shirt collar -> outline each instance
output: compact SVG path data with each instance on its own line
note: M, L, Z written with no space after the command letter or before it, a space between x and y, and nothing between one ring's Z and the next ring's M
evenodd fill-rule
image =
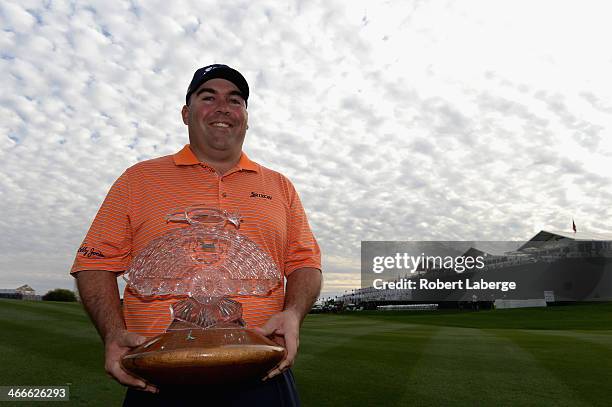
M173 155L174 164L178 166L185 165L194 165L201 164L200 160L197 158L191 149L189 144L186 144L180 151ZM239 170L244 170L258 172L258 165L254 162L250 160L244 152L242 152L238 163L236 167Z

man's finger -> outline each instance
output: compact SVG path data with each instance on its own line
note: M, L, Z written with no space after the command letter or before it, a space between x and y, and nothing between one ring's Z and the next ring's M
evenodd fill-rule
M270 379L276 376L281 373L282 373L282 370L280 368L280 364L279 367L277 367L270 371L262 380L263 381L269 380Z
M159 392L159 389L156 387L151 385L147 385L143 391L149 392L151 393L155 393L155 394Z
M260 327L254 327L253 330L263 336L269 336L275 332L276 328L274 327L270 324L266 323L266 324Z
M107 371L107 372L111 377L121 384L130 387L136 388L140 390L155 393L159 392L157 388L147 383L143 380L137 377L132 375L124 370L121 366L119 362L115 362L111 366Z
M293 359L288 359L286 356L281 362L264 377L264 381L272 378L280 374L292 366L294 361Z
M284 337L286 352L285 360L289 361L289 366L291 366L297 354L298 346L298 338L294 333L289 333Z
M114 371L109 374L120 383L126 386L131 387L137 388L139 390L155 393L159 391L156 387L147 383L143 380L129 374L119 367L119 371Z
M268 374L264 377L264 381L269 379L281 373L285 370L289 368L293 365L296 353L295 351L291 356L286 348L285 356L278 365L268 372Z
M144 389L148 386L144 381L128 374L122 368L118 367L113 369L109 373L112 377L120 383L126 386L139 388Z
M118 342L121 346L134 347L139 346L146 342L147 338L143 336L134 333L128 332L120 338Z
M284 349L286 343L284 337L281 335L274 335L272 336L268 336L268 338L278 345L282 346Z

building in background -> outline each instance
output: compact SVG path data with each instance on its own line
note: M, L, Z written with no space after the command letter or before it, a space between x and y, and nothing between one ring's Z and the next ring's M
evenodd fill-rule
M31 287L26 284L21 286L14 289L0 289L0 298L22 299L29 300L41 300L41 296L36 294L35 290Z

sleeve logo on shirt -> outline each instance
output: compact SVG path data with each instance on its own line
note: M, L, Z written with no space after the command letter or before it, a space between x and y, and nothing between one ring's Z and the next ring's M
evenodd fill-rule
M77 254L81 254L82 256L90 258L92 257L96 257L103 258L105 257L101 251L92 247L92 248L87 247L89 246L83 245L78 249Z
M260 193L252 192L251 193L250 197L253 198L264 198L270 200L272 200L272 197L269 195L264 194Z

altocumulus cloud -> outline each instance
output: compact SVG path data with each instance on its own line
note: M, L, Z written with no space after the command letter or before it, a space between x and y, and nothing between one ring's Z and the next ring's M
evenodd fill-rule
M573 216L582 230L612 231L610 176L611 141L604 136L612 129L612 92L607 74L612 68L606 40L612 33L601 4L590 2L486 2L420 2L266 1L102 1L86 2L4 1L0 6L0 65L3 73L0 100L0 182L1 236L0 286L8 288L27 283L42 292L55 287L72 287L68 271L76 249L111 183L129 164L177 151L188 139L179 114L187 84L195 68L218 61L239 68L251 83L250 124L245 150L258 162L287 174L297 186L323 250L327 282L325 296L357 286L360 240L443 239L484 240L524 239L543 228L566 229Z

